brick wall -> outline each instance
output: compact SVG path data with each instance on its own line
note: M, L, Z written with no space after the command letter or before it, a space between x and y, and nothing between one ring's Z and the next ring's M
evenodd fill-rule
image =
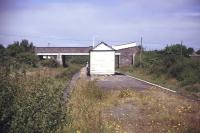
M136 47L127 48L119 50L116 52L120 52L119 67L131 65L134 63L134 55L136 55L136 54L139 50L139 49L136 45Z

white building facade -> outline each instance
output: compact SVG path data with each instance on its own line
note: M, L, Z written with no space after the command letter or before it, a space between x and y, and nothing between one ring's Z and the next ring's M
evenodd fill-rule
M115 49L114 49L105 43L102 42L99 44L90 51L90 66L89 64L90 75L100 75L111 74L115 74Z

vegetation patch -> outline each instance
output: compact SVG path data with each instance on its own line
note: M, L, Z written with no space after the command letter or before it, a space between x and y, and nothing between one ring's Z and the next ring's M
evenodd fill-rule
M108 107L104 111L104 120L108 123L114 123L118 126L115 127L115 131L122 132L144 132L148 133L163 132L172 132L183 133L192 132L196 133L200 131L200 104L186 99L182 97L161 91L156 88L152 88L147 90L141 91L136 91L132 89L127 89L119 91L114 91L110 94L114 96L108 96L107 102L110 101ZM111 104L113 100L118 102L118 104ZM125 94L125 96L122 97L122 94Z
M74 88L69 102L67 105L69 107L69 111L68 113L70 114L71 120L70 126L65 129L67 132L71 132L92 133L100 133L105 131L106 129L103 123L102 118L102 102L106 94L98 87L95 84L95 82L90 82L83 80L78 80Z
M189 56L191 52L190 48L187 49L186 46L181 46L183 45L175 44L177 45L168 46L164 49L159 51L146 51L142 52L142 58L140 58L140 54L136 55L135 64L136 65L132 66L120 68L121 71L143 79L175 90L181 93L188 95L193 96L196 98L200 98L200 89L198 84L200 84L200 62L196 60L192 60Z

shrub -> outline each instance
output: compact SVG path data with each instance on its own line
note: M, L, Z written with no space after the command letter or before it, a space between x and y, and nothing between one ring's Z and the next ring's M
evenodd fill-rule
M18 88L18 86L12 82L12 80L6 77L5 78L5 74L0 73L0 108L0 131L3 133L7 133L9 130L12 123L13 115L15 112L14 107L14 103L15 99L16 91Z
M54 132L65 124L67 116L63 107L61 99L62 95L62 91L64 87L63 85L59 84L53 79L49 78L43 79L38 78L40 79L33 79L36 81L26 81L32 86L28 86L21 84L22 88L19 88L17 95L15 97L14 109L15 113L13 114L12 119L10 131L13 132Z
M81 66L79 65L70 65L70 66L64 69L61 73L56 76L56 78L66 79L67 80L71 79L72 76L80 70Z
M52 59L44 59L46 60L41 60L41 62L40 62L42 66L47 67L55 68L59 66L59 64L56 60Z
M61 82L53 77L49 78L50 77L44 77L40 74L38 74L42 76L34 75L28 76L20 75L19 73L5 74L5 71L0 71L0 108L0 130L2 133L13 132L56 132L58 129L61 133L63 128L66 125L68 117L65 108L64 103L61 99L63 98L63 90L65 87L65 82Z
M159 80L159 83L161 83L160 78L161 80L163 75L165 80L169 78L175 79L179 81L178 83L179 85L178 86L188 91L198 92L200 88L198 87L200 86L192 86L195 84L199 84L200 82L200 63L199 61L191 60L188 56L189 52L193 51L190 47L188 50L185 46L177 45L173 45L168 47L167 46L164 50L156 51L144 51L142 55L142 61L140 64L140 57L138 54L136 55L135 66L136 67L142 66L143 70L143 71L148 72L145 74L150 74L154 81ZM182 57L181 54L181 47L182 49ZM128 69L127 71L132 72L130 71L133 71Z
M78 56L66 56L65 59L66 63L69 64L81 64L85 65L89 60L89 56L80 56L76 55Z
M20 63L22 63L30 65L34 67L36 67L37 64L39 60L38 58L34 53L24 52L25 53L20 53L17 55L17 59L18 59Z

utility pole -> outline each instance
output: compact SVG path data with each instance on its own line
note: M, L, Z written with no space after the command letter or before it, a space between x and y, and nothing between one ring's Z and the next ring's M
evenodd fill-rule
M182 53L182 44L183 42L181 40L181 59L183 54Z
M142 57L142 48L143 50L142 45L142 41L143 41L141 36L140 45L140 67L141 69Z

